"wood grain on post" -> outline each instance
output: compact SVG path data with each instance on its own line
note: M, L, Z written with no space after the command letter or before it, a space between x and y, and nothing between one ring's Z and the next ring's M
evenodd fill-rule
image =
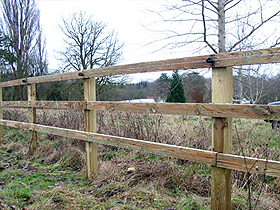
M98 172L98 147L97 143L91 142L86 142L86 177L89 179L93 178ZM90 101L95 101L96 99L96 82L94 77L88 79L84 79L84 98L85 102ZM96 112L95 110L91 110L85 109L85 131L88 132L97 132L97 128L96 121L97 121L96 116Z
M227 210L231 209L231 170L225 168L221 168L216 166L212 166L211 173L211 209ZM212 103L232 103L233 91L233 76L231 67L224 68L212 68ZM225 118L219 117L217 118L213 118L212 133L212 148L214 152L222 153L226 153L228 154L232 153L232 118Z
M29 137L30 141L29 150L29 155L35 155L37 152L37 132L35 131L29 131ZM28 84L28 100L29 102L34 101L36 101L36 84ZM28 110L28 118L30 123L36 123L36 108L34 107L29 107Z
M0 125L0 147L2 145L3 139L3 125ZM2 104L0 107L0 119L3 119L3 113ZM2 102L2 89L0 86L0 102Z

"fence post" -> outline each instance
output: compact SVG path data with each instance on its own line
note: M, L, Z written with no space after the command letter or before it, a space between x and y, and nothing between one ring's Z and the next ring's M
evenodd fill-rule
M86 171L86 176L89 180L90 179L97 174L98 170L98 149L97 151L98 146L97 143L90 142L86 142ZM84 79L84 99L86 102L89 101L95 101L96 99L96 82L94 77L92 78ZM96 111L94 110L85 110L85 131L88 132L97 132L96 123Z
M231 210L231 191L232 179L231 170L212 166L211 173L211 210ZM233 97L233 80L232 67L228 67L224 68L212 68L212 103L232 103ZM232 118L213 118L212 131L212 149L217 152L224 153L232 153Z
M30 142L28 155L33 155L37 153L37 132L35 131L30 130L29 132L29 136ZM34 83L32 84L28 84L28 101L36 101L36 84ZM34 107L29 107L28 110L28 115L29 123L36 123L36 108Z
M3 139L3 125L0 125L0 147L2 145ZM1 103L0 110L0 119L3 119L3 112L2 105ZM2 87L0 87L0 104L2 101Z

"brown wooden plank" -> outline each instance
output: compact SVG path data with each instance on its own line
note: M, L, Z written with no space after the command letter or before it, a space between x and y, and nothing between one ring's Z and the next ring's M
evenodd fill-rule
M45 133L52 134L68 138L73 138L89 142L98 143L125 148L128 148L140 150L147 151L166 156L170 157L174 157L184 159L195 161L207 164L215 164L215 160L216 154L210 151L195 149L184 147L172 145L158 143L140 140L101 134L82 131L78 131L74 130L34 124L15 121L5 120L0 120L0 124L6 126L32 130Z
M222 168L226 168L240 171L253 173L264 174L271 176L279 177L280 173L280 162L278 161L268 160L249 157L244 157L235 155L227 154L222 154L218 153L217 156L217 166Z
M195 103L139 103L117 102L110 102L90 101L86 102L82 101L30 101L32 102L24 101L2 101L1 104L2 107L34 107L39 108L62 109L80 109L97 110L120 111L135 112L140 113L163 114L185 115L202 116L225 117L252 119L280 120L280 106L270 105L253 105L231 104L217 104Z
M0 119L0 125L24 129L34 130L40 132L57 135L62 137L80 139L78 140L93 142L98 143L125 148L129 148L133 149L146 151L161 155L183 159L218 166L218 167L232 169L246 172L247 171L245 162L244 157L235 155L219 153L210 151L178 146L158 143L140 140L114 136L75 130L54 127L15 121L5 120ZM247 164L250 169L251 173L256 173L263 174L266 170L266 175L280 177L280 161L276 161L260 159L257 158L245 157Z
M187 115L201 116L224 117L242 118L253 119L262 119L273 120L280 119L280 106L262 105L252 105L230 104L217 104L195 103L138 103L116 102L87 102L87 109L103 110L114 111L122 111L135 112L157 114L164 114Z
M24 85L28 83L38 83L58 81L87 78L94 77L107 76L127 74L146 72L153 72L169 70L186 69L209 68L211 67L211 64L205 62L208 55L203 55L205 56L200 56L183 58L164 60L150 62L146 62L131 64L114 66L102 68L86 70L73 72L61 73L62 74L47 75L35 77L31 77L27 78L10 81L0 83L0 87L7 87L11 86ZM83 75L84 76L78 76L79 73Z
M52 109L86 109L86 102L82 101L3 101L2 103L1 101L1 106L4 107L24 108L31 107L39 108Z
M280 48L267 48L269 49L265 49L246 51L237 52L225 53L217 54L213 57L215 61L214 67L238 66L245 65L262 64L275 63L279 63L280 61Z
M194 69L198 69L216 67L235 66L255 64L278 63L280 62L280 48L271 48L267 49L257 50L238 52L228 53L224 53L213 55L206 55L173 59L164 60L123 65L114 66L102 68L86 70L77 72L70 72L58 74L33 77L26 78L10 81L0 83L0 87L6 87L19 85L23 85L31 83L38 83L58 81L95 77L117 75L147 72L167 71L174 70ZM215 61L213 66L211 63L206 63L206 59L211 56ZM83 76L79 76L78 73L82 73Z

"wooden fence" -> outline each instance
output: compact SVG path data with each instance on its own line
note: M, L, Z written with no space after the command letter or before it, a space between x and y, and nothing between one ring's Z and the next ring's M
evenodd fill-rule
M42 132L59 136L78 139L86 142L86 178L92 178L98 171L98 158L97 143L102 144L147 151L161 155L194 161L211 165L211 209L231 209L231 169L236 170L273 176L280 177L280 162L276 161L233 155L232 154L232 118L280 120L280 107L264 105L232 105L233 87L233 79L232 66L256 64L280 63L280 48L272 48L268 49L201 56L124 65L59 74L19 79L0 83L0 145L3 138L3 125L17 128L28 129L30 133L30 142L29 155L37 153L37 132ZM200 69L203 68L212 68L212 104L162 103L135 103L113 102L96 102L95 77L167 70ZM161 114L208 116L213 117L212 136L212 151L203 150L140 140L96 133L96 110L120 111ZM84 79L84 101L36 101L36 83L59 81L71 79ZM85 131L80 131L36 124L36 108L63 109L75 109L84 110L85 116ZM28 101L2 101L2 88L27 84L28 94ZM3 120L3 107L28 107L29 123L7 120Z

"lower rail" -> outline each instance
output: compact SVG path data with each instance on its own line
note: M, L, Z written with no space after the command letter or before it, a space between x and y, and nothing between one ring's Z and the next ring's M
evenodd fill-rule
M0 119L0 125L17 128L57 135L62 137L78 139L83 141L92 142L124 148L141 150L165 156L178 158L211 165L219 167L253 173L264 174L271 176L280 177L280 161L267 160L263 159L240 156L228 154L219 153L211 151L191 148L173 145L128 138L102 134L88 132L42 125L22 122L6 120Z

